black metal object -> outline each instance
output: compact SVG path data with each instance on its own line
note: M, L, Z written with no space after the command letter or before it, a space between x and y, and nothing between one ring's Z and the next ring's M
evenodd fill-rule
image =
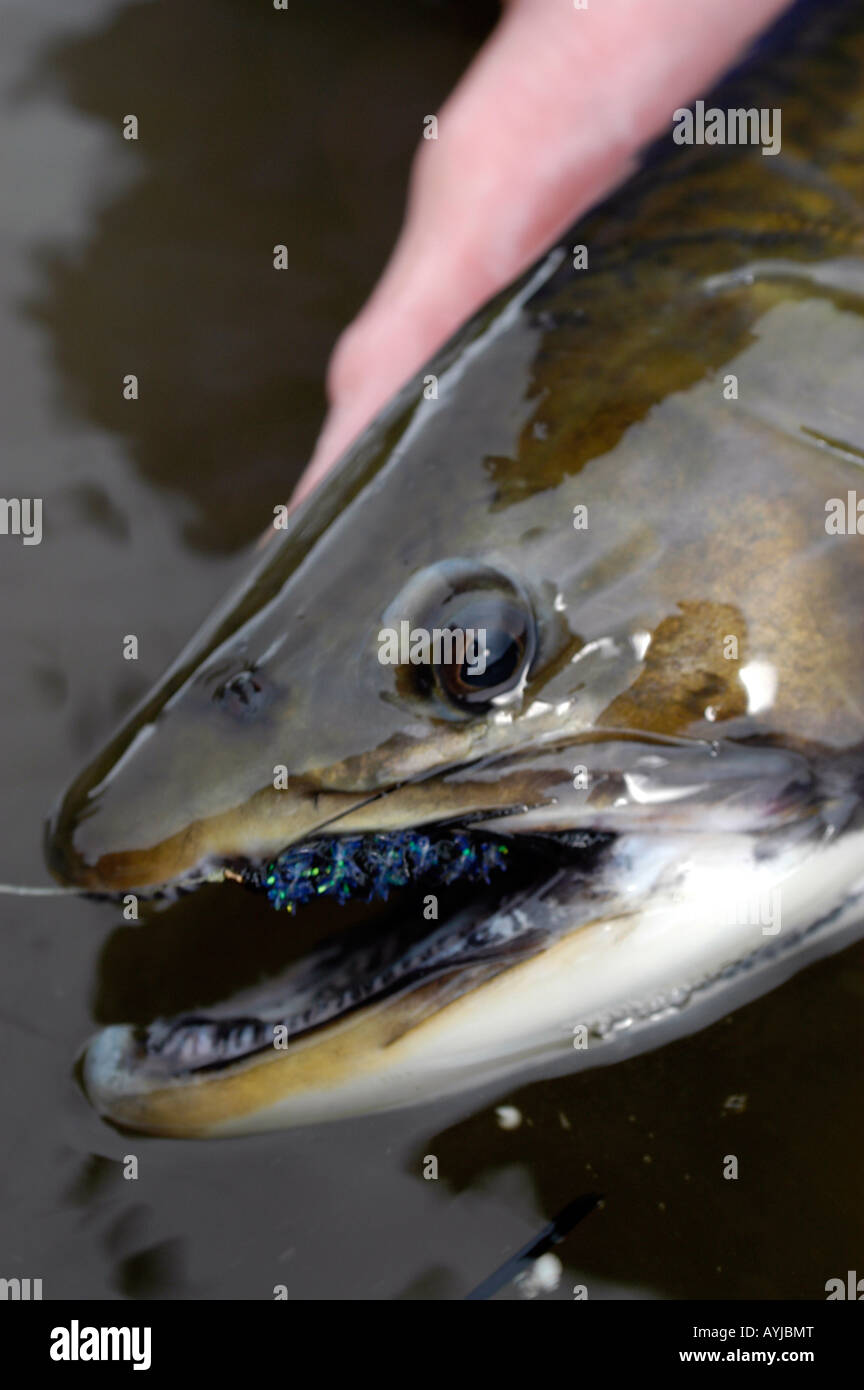
M602 1199L601 1194L589 1193L571 1202L534 1238L517 1252L466 1296L466 1301L479 1301L488 1299L509 1283L534 1260L562 1241L576 1225L593 1211Z

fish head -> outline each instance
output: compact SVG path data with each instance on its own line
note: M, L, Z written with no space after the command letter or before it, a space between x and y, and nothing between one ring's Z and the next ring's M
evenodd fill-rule
M144 705L66 794L49 828L49 859L59 878L96 893L167 893L226 875L267 893L290 924L314 894L333 902L334 934L259 992L203 1014L103 1030L85 1052L86 1089L101 1112L131 1128L172 1135L222 1135L384 1109L503 1077L519 1067L576 1067L613 1056L608 1042L655 1046L669 1017L696 1028L739 977L766 982L857 920L861 892L862 592L859 542L826 531L826 499L845 495L857 468L825 423L842 407L850 435L864 430L849 348L864 345L862 319L802 273L690 286L656 332L657 377L646 397L644 332L634 346L633 287L606 290L609 362L590 371L597 337L568 315L570 269L556 252L512 294L493 302L381 416L326 483L269 543L249 583L222 607ZM717 366L747 379L755 408L732 410L717 382ZM369 897L369 920L340 933L341 904ZM814 394L811 367L815 339L827 372Z

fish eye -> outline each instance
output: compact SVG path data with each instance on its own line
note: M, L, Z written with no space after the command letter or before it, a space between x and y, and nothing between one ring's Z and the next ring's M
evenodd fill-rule
M214 691L213 699L230 713L241 718L253 715L259 711L265 701L265 689L262 679L255 670L243 670L221 685Z
M488 592L470 596L460 595L456 603L449 605L441 638L441 659L433 663L434 678L441 692L452 703L477 710L516 688L533 661L536 645L534 617L527 605L516 597L508 598Z

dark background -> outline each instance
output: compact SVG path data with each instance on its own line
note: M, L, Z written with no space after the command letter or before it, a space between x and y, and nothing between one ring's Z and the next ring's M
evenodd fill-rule
M372 287L399 226L408 167L426 115L435 111L491 25L496 7L478 0L294 4L286 14L255 0L0 0L3 210L0 219L0 493L44 498L44 541L37 548L0 536L1 722L0 738L0 879L42 883L41 825L59 789L177 651L247 561L245 553L304 466L322 417L324 365L336 336ZM383 1117L250 1139L198 1144L123 1138L93 1115L75 1084L74 1058L94 1025L204 1004L253 978L264 959L278 965L282 922L252 899L209 889L139 928L122 927L111 907L76 901L0 898L0 1277L42 1278L44 1297L266 1298L283 1282L292 1298L460 1298L581 1192L601 1190L606 1202L558 1248L566 1270L556 1299L584 1281L591 1296L822 1298L826 1280L862 1263L864 1212L861 1191L864 946L849 949L702 1034L621 1066L505 1091L524 1119L516 1131L501 1130L492 1105L467 1098ZM142 659L132 666L120 657L122 635L138 633ZM122 401L122 376L139 374L141 401ZM272 245L288 244L290 270L273 273ZM125 113L140 117L139 142L120 138ZM422 1180L422 1156L438 1155L440 1181ZM123 1181L122 1156L139 1156L139 1181ZM724 1154L739 1156L739 1181L722 1180ZM746 1096L744 1111L724 1106L731 1095Z

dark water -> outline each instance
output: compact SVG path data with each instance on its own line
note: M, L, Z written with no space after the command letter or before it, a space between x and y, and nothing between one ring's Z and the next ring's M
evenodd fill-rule
M0 879L42 883L41 824L58 790L178 650L246 561L245 551L304 466L323 413L323 371L333 339L372 285L398 226L408 164L425 114L435 110L493 20L492 4L335 2L275 14L256 0L2 0L3 208L0 238L2 494L44 498L44 540L39 547L0 537L0 617L3 625ZM500 1129L493 1104L466 1099L373 1119L258 1138L197 1144L124 1137L98 1121L75 1086L74 1056L96 1023L146 1018L218 999L280 957L282 924L264 907L229 890L207 890L139 928L121 927L112 908L76 901L0 898L0 1277L42 1278L45 1297L266 1298L282 1283L291 1298L460 1298L582 1192L601 1191L606 1201L558 1247L566 1272L554 1299L586 1282L590 1296L823 1298L825 1280L860 1265L862 1245L860 1060L863 1038L864 946L849 949L700 1035L612 1069L521 1087L497 1097L523 1114L517 1130ZM291 269L274 276L269 249L287 243ZM140 117L138 144L121 140L122 116ZM125 634L140 636L140 661L120 659ZM140 402L122 400L122 377L139 375ZM439 1182L422 1180L423 1155L439 1158ZM724 1155L738 1155L740 1180L723 1180ZM139 1158L138 1181L122 1177L127 1154Z

